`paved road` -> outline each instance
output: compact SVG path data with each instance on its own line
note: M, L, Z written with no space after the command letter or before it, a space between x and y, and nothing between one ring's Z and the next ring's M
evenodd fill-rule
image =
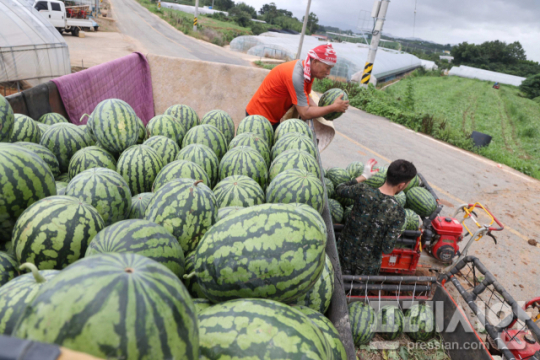
M344 167L354 160L365 161L373 157L383 164L387 164L392 160L400 158L411 160L434 188L440 198L448 202L443 211L443 215L452 215L457 206L464 203L479 201L486 205L507 226L504 231L496 234L498 241L496 247L490 238L484 238L472 245L469 255L475 255L484 263L516 300L528 300L534 296L540 296L540 248L530 246L526 241L531 238L540 241L540 182L506 167L499 168L496 163L414 132L383 118L368 114L357 109L353 109L334 122L337 133L332 144L321 154L325 168L335 166Z
M238 65L249 65L248 62L236 56L217 46L203 42L185 35L167 23L148 11L134 0L112 0L113 11L113 15L116 19L116 24L120 32L138 40L145 49L150 53L168 56Z

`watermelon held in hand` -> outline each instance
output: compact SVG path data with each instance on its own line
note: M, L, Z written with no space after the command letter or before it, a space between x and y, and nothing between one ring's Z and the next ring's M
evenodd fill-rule
M13 128L15 120L14 114L9 102L0 94L0 142L10 142L11 136L12 136Z
M384 185L386 181L387 170L386 169L384 170L380 170L369 178L364 183L374 189L378 189Z
M194 127L188 131L182 143L182 148L186 147L191 144L200 144L205 145L212 149L220 161L228 150L228 143L225 136L221 132L218 128L212 125L207 124L203 124Z
M363 174L364 167L363 163L358 161L356 161L349 164L346 169L350 176L351 180L359 177Z
M407 199L406 203L406 207L412 210L416 213L422 217L426 217L432 214L437 208L437 201L431 194L428 190L422 187L413 187L406 193Z
M388 340L394 340L402 334L404 327L404 316L402 311L398 307L390 305L382 307L377 314L377 332L383 339Z
M271 153L267 143L262 137L254 133L242 133L235 137L229 144L229 149L232 149L238 146L247 146L251 147L259 152L265 160L267 167L271 165L270 155Z
M17 260L9 253L0 250L0 287L14 278L19 275Z
M42 145L30 142L18 142L14 145L20 146L32 151L34 153L47 163L54 177L60 176L60 170L59 163L55 155L47 148Z
M148 137L159 136L164 136L174 140L180 147L186 134L187 130L183 127L181 123L176 120L171 116L167 115L157 115L150 120L146 127L146 130L148 134Z
M234 137L235 133L235 125L233 120L229 114L222 110L212 110L204 115L201 120L199 124L207 124L212 125L219 129L224 136L228 145Z
M259 115L251 115L253 116L248 116L241 121L237 129L237 136L244 133L252 133L262 138L267 144L270 149L274 143L274 131L272 125L268 119L263 116Z
M167 183L173 180L181 178L197 180L201 180L206 186L211 187L211 183L210 179L204 170L200 166L193 162L185 160L176 160L163 167L156 177L153 184L153 191L156 192Z
M69 178L72 179L83 171L93 168L99 168L97 167L107 168L116 171L117 169L117 161L108 151L96 146L89 146L77 151L70 160L68 170Z
M251 147L247 146L238 146L227 152L220 162L219 171L219 178L222 180L229 176L238 175L244 175L253 179L264 189L266 188L268 179L268 172L265 160L259 152Z
M97 233L104 229L104 221L96 209L82 201L76 198L68 196L51 196L34 203L18 219L14 229L12 238L13 248L19 263L29 262L35 264L38 269L42 270L53 269L60 270L83 257L87 247Z
M326 175L325 177L331 180L333 184L336 190L338 186L343 183L349 182L351 179L349 172L346 170L338 167L334 167L326 170Z
M268 187L266 193L266 203L301 203L310 205L320 213L323 211L325 201L324 196L324 188L322 183L319 178L314 175L309 171L297 169L289 169L277 175L272 181Z
M199 124L199 120L198 116L194 110L190 107L186 105L180 104L170 106L165 112L164 115L169 115L176 119L184 128L187 132L188 131Z
M27 306L15 328L13 335L20 338L59 345L100 358L147 359L178 359L197 360L199 356L199 339L195 307L186 289L177 276L164 266L142 255L125 254L101 254L81 259L45 283L36 296Z
M205 172L208 175L210 182L207 186L212 187L218 182L219 174L219 160L217 156L208 146L201 144L190 144L183 148L177 155L176 160L183 160L190 161L200 166Z
M53 125L59 123L68 123L68 121L65 117L60 114L56 113L49 113L42 115L37 121L46 125Z
M289 305L302 305L312 309L322 314L326 313L330 305L334 290L334 271L332 263L327 254L325 257L325 266L319 278L312 288L304 295L294 301Z
M274 141L276 145L280 138L284 136L289 133L300 133L305 135L311 138L311 130L307 124L307 123L302 120L298 119L290 119L282 122L277 128L275 134Z
M405 332L413 341L427 341L435 334L435 320L432 308L424 304L416 304L406 311L405 316Z
M10 139L11 143L20 142L26 142L39 143L41 139L41 131L39 127L35 121L31 118L25 115L21 114L15 114L15 120L12 135Z
M343 208L340 203L336 200L332 199L328 199L329 203L330 211L332 217L333 223L342 224L344 219L344 212Z
M376 313L372 307L362 302L351 302L348 307L349 313L349 317L354 343L357 347L368 344L373 338L376 332L377 326L377 317Z
M150 201L154 194L151 192L147 192L143 193L139 193L138 195L132 197L131 201L131 205L126 215L126 219L143 219L145 215L146 209Z
M240 207L248 207L265 203L265 195L263 190L257 182L245 175L234 175L225 178L217 184L213 191L219 208L235 206Z
M328 90L323 94L319 100L318 106L323 107L332 105L335 101L343 95L342 101L348 101L349 99L347 93L341 89L337 88L333 88ZM324 116L325 119L331 121L337 119L344 113L340 112L332 112L325 115Z
M160 135L156 136L152 136L142 144L150 147L155 150L162 159L164 166L175 160L177 156L180 151L180 148L176 141L165 136Z
M134 145L122 152L117 164L117 171L124 179L127 183L130 189L132 195L134 195L145 192L149 192L152 190L152 186L156 177L163 167L163 162L161 157L155 150L148 146L144 145Z

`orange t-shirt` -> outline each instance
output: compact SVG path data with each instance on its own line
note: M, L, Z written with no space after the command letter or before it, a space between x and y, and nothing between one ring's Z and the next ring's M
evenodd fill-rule
M313 80L309 82L304 79L303 62L299 60L295 60L281 64L272 69L266 77L249 103L246 110L249 115L261 115L267 118L273 124L279 123L280 120L293 104L300 106L308 106L308 97L311 91Z

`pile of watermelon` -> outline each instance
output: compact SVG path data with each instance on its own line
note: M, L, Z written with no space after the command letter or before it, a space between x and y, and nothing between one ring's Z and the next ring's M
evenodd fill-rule
M98 104L83 127L74 125L57 113L46 114L36 121L24 115L14 115L8 102L0 95L0 173L2 186L0 220L0 333L60 345L101 358L195 359L223 357L290 358L308 354L315 359L346 359L345 352L336 329L325 317L334 291L334 269L326 253L327 229L321 215L326 197L312 132L305 122L297 119L287 120L274 131L269 121L261 116L250 116L241 121L236 132L232 118L222 110L214 110L200 118L188 105L175 105L150 120L146 128L128 103L110 98Z

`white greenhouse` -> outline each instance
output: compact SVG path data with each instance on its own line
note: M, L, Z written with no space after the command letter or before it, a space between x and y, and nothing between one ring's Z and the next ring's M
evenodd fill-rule
M24 0L0 0L0 82L11 82L26 81L29 85L34 86L48 81L54 78L71 73L69 51L68 47L62 36L52 25Z
M484 80L488 81L497 82L504 84L518 86L523 82L526 78L485 70L462 65L460 66L454 67L449 71L448 75L474 79Z

